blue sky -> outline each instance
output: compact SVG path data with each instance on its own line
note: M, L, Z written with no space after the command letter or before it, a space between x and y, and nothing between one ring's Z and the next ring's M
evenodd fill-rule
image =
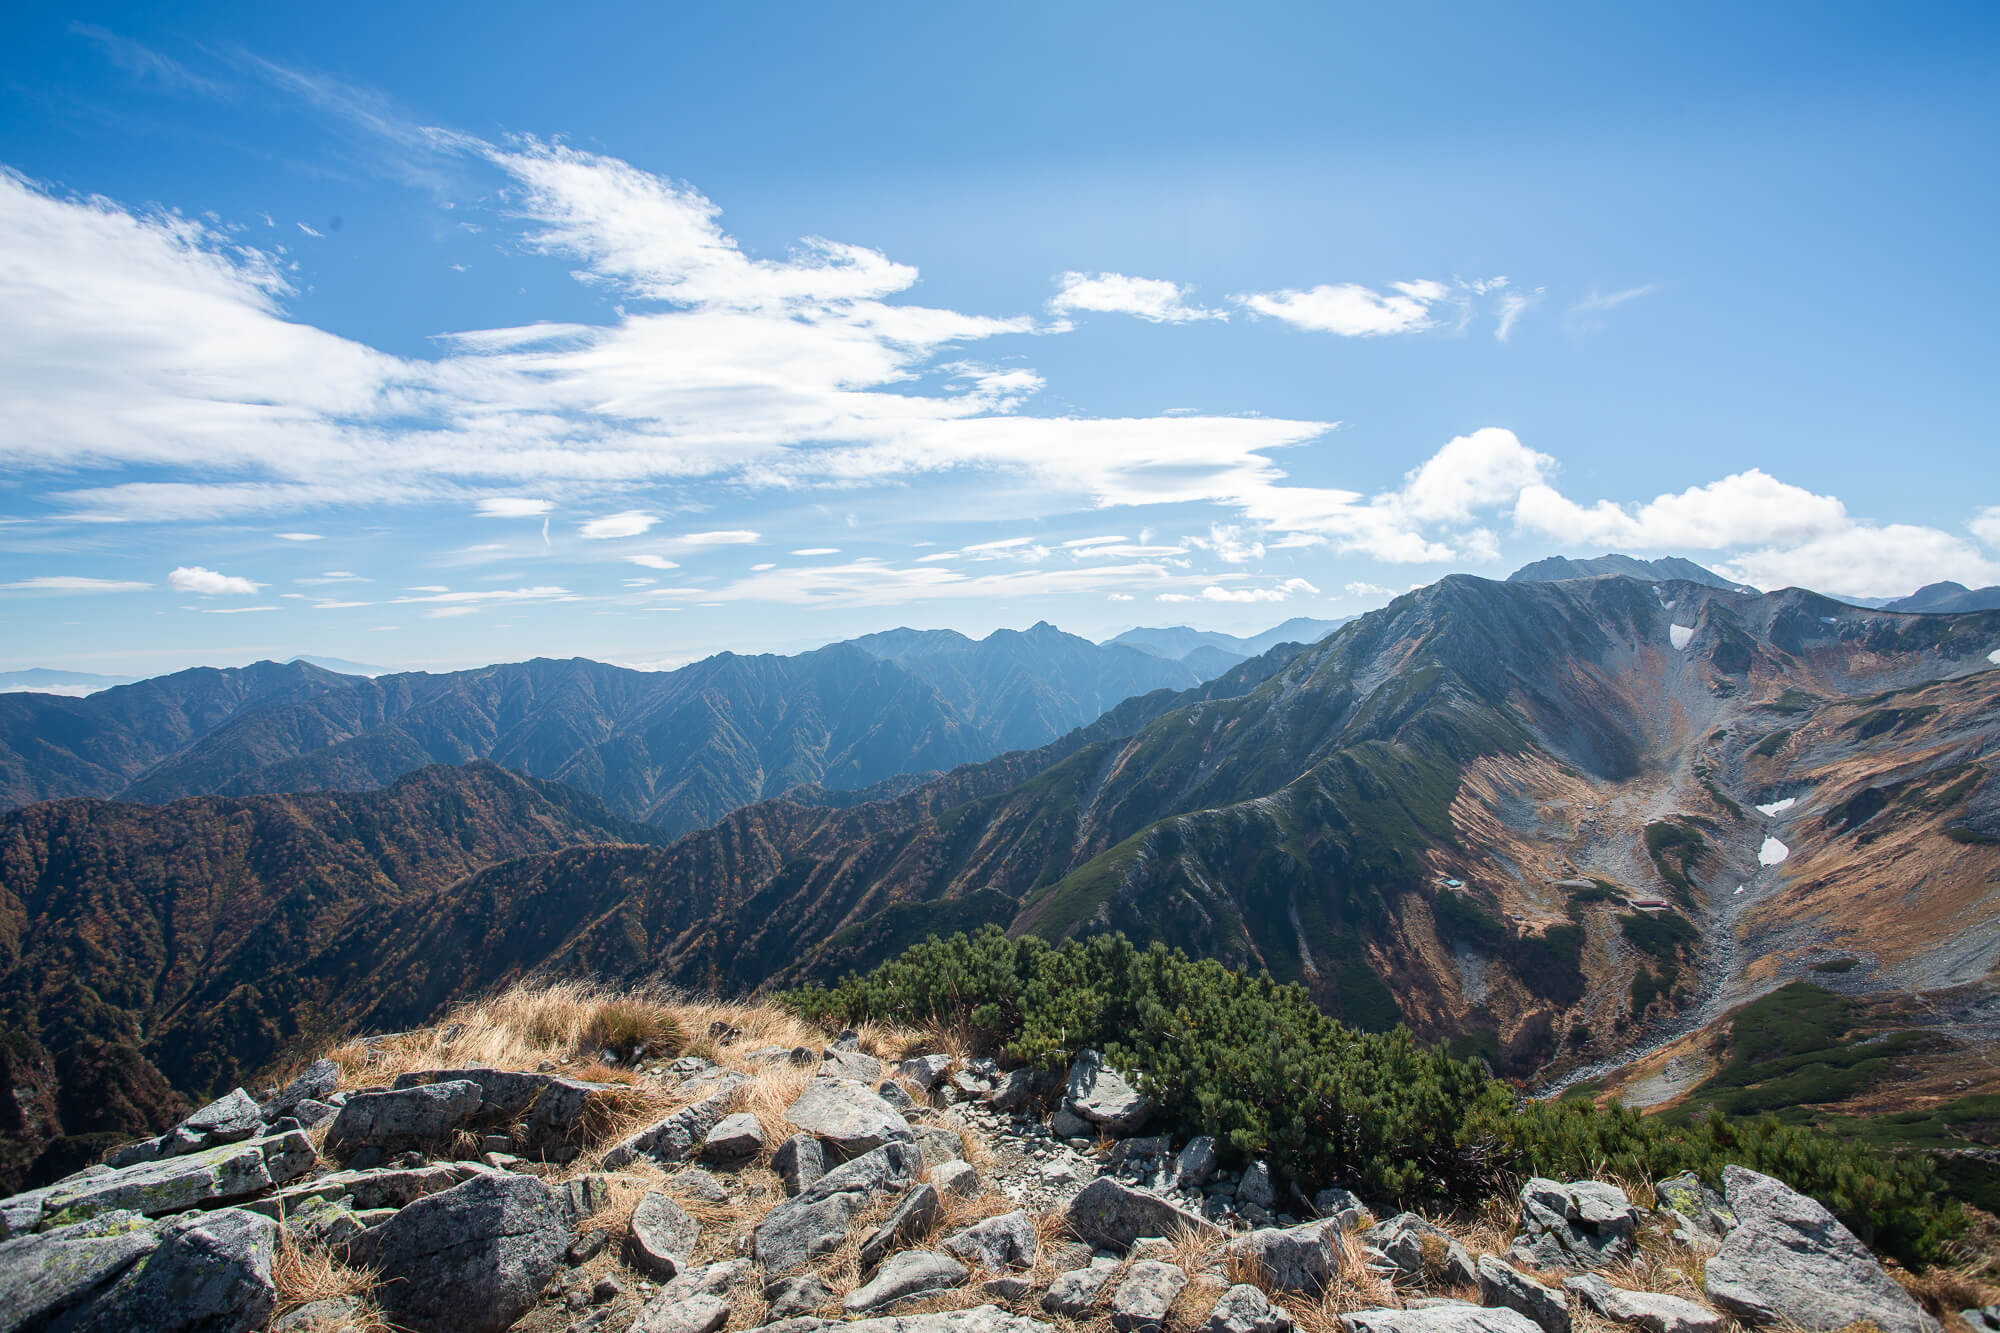
M2000 143L2000 21L1978 6L1377 7L1149 6L492 6L10 6L0 24L0 665L136 672L310 652L407 667L571 654L664 666L722 649L791 651L898 623L984 631L1044 619L1097 638L1138 623L1256 630L1292 615L1346 615L1455 570L1496 576L1545 553L1685 554L1757 584L1882 597L1937 578L2000 582L1994 143Z

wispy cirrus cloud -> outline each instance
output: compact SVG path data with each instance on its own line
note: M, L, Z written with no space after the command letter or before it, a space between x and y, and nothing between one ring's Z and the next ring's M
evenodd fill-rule
M174 591L207 597L216 596L254 596L264 585L244 577L228 575L198 565L175 567L167 577L167 585Z
M33 577L0 584L0 590L57 594L91 594L118 593L144 590L154 586L148 582L67 575Z

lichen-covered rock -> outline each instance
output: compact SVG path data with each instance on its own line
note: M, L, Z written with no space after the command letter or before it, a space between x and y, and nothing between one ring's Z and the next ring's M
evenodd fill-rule
M949 1055L933 1054L904 1060L898 1067L897 1073L915 1084L921 1089L928 1092L950 1071L953 1062Z
M325 1098L338 1088L340 1073L338 1065L329 1058L320 1058L310 1065L260 1108L261 1118L267 1123L287 1114L295 1114L300 1104L308 1100L324 1105Z
M873 1084L883 1076L883 1066L878 1059L860 1052L833 1046L824 1053L818 1073L823 1076Z
M195 1137L204 1146L213 1146L240 1141L255 1134L262 1120L260 1108L245 1090L239 1087L195 1112L175 1127Z
M701 1155L704 1160L717 1163L733 1163L745 1161L761 1152L766 1145L765 1133L755 1115L747 1113L736 1113L724 1117L707 1134L702 1144Z
M1010 1071L1000 1077L992 1090L984 1095L984 1101L996 1111L1012 1113L1024 1110L1034 1103L1042 1086L1038 1071L1026 1067Z
M1544 1269L1596 1269L1631 1258L1641 1215L1622 1190L1606 1183L1588 1180L1565 1183L1538 1177L1525 1182L1521 1190L1521 1228L1507 1256L1513 1262Z
M908 1142L913 1136L907 1120L877 1094L858 1082L815 1077L786 1113L787 1121L817 1138L843 1158L852 1158L894 1142Z
M1138 1093L1121 1074L1104 1066L1099 1052L1087 1050L1079 1053L1070 1067L1065 1092L1065 1107L1072 1113L1112 1134L1128 1134L1140 1128L1152 1115L1154 1108L1152 1101Z
M673 1165L683 1161L729 1111L737 1090L746 1081L741 1075L730 1072L716 1076L714 1091L629 1136L604 1154L602 1164L606 1170L618 1170L644 1155L663 1165Z
M1562 1294L1519 1272L1491 1256L1483 1255L1477 1259L1476 1272L1480 1303L1484 1306L1510 1309L1534 1321L1544 1333L1570 1333L1572 1322L1568 1305Z
M977 1170L967 1161L945 1161L930 1170L930 1182L945 1196L961 1198L974 1198L980 1193L982 1186Z
M1097 1261L1057 1276L1041 1301L1043 1310L1072 1318L1085 1318L1091 1312L1107 1284L1116 1271L1117 1265L1110 1261Z
M932 1184L919 1184L909 1190L888 1217L863 1241L859 1255L862 1271L870 1271L897 1247L910 1243L927 1232L941 1214L942 1204L939 1192Z
M1110 1177L1100 1177L1083 1188L1069 1203L1065 1216L1070 1230L1086 1242L1125 1249L1141 1237L1174 1235L1183 1232L1214 1237L1219 1231L1213 1224L1149 1192L1136 1189Z
M561 1205L549 1187L533 1176L505 1173L480 1174L462 1184L412 1202L372 1233L378 1237L367 1258L383 1275L375 1294L391 1323L428 1333L501 1333L526 1312L557 1268L570 1233Z
M650 1276L663 1280L674 1278L693 1255L700 1233L699 1223L661 1190L647 1191L635 1207L629 1221L629 1254L635 1267Z
M1035 1263L1038 1242L1034 1226L1025 1210L1017 1210L986 1219L962 1230L947 1239L942 1246L947 1252L975 1267L990 1270L1031 1267Z
M1316 1222L1290 1228L1261 1228L1228 1243L1228 1253L1251 1264L1266 1286L1281 1291L1317 1292L1326 1288L1337 1268L1334 1224L1326 1222Z
M780 1277L767 1284L763 1293L767 1302L766 1323L808 1314L828 1304L834 1299L834 1292L818 1274L804 1273Z
M1349 1333L1537 1333L1537 1326L1525 1316L1505 1307L1487 1308L1462 1304L1443 1304L1425 1308L1394 1310L1385 1309L1350 1312L1339 1317Z
M1635 1326L1649 1333L1719 1333L1729 1324L1727 1318L1693 1302L1669 1294L1633 1291L1613 1286L1601 1277L1592 1274L1569 1277L1563 1282L1566 1289L1576 1293L1589 1307L1613 1322Z
M1356 1228L1368 1210L1359 1197L1343 1187L1331 1186L1318 1191L1312 1198L1313 1209L1320 1218L1335 1222L1342 1232Z
M66 1181L42 1195L44 1213L40 1226L57 1225L114 1210L127 1210L153 1218L204 1206L246 1198L270 1187L272 1182L260 1144L254 1141L228 1145Z
M127 1211L108 1211L84 1221L0 1242L0 1333L47 1327L58 1312L80 1306L153 1250L159 1237L140 1215Z
M963 1284L969 1275L963 1264L937 1254L912 1250L893 1255L885 1261L872 1279L849 1294L842 1302L843 1310L851 1314L871 1313L900 1301L949 1289Z
M795 1196L813 1184L826 1172L824 1153L818 1139L807 1133L802 1132L792 1136L779 1146L772 1159L772 1166L780 1176L787 1195Z
M478 1084L465 1080L455 1080L397 1089L351 1093L324 1138L327 1151L337 1158L346 1158L365 1148L383 1153L435 1145L480 1114L484 1097Z
M273 1220L235 1208L176 1217L159 1228L157 1245L106 1288L58 1321L62 1333L129 1333L134 1330L162 1333L245 1333L264 1326L276 1305L276 1289L272 1272L279 1228Z
M643 1308L630 1329L630 1333L716 1333L729 1321L730 1307L726 1301L714 1296L698 1294L685 1296L661 1291Z
M1245 1283L1231 1286L1217 1302L1200 1328L1198 1333L1289 1333L1293 1326L1288 1313L1281 1308L1271 1305L1264 1292L1254 1285Z
M1155 1333L1163 1326L1169 1308L1188 1282L1186 1273L1176 1265L1156 1260L1148 1260L1132 1264L1112 1296L1110 1309L1112 1326L1121 1333Z
M840 1333L1053 1333L1053 1327L1038 1320L1016 1315L997 1306L983 1305L971 1308L930 1314L902 1316L884 1316L838 1324ZM772 1330L771 1333L804 1333L804 1330Z
M1749 1324L1786 1322L1805 1330L1830 1330L1865 1321L1889 1333L1936 1333L1938 1326L1894 1280L1853 1234L1819 1203L1768 1177L1733 1164L1724 1170L1724 1194L1737 1222L1705 1267L1704 1290L1710 1299Z
M913 1140L919 1147L926 1167L934 1167L946 1161L963 1159L964 1155L964 1144L957 1130L945 1126L931 1125L915 1125L913 1129Z
M913 1144L895 1141L835 1168L796 1196L774 1207L752 1231L752 1253L768 1275L779 1275L803 1266L807 1261L839 1247L855 1214L873 1197L915 1184L921 1165L921 1155Z

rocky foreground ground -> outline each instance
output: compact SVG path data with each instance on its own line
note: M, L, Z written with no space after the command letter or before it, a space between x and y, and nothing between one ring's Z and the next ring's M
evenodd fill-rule
M59 1182L0 1202L0 1329L331 1332L336 1329L495 1333L502 1329L704 1333L760 1328L805 1333L845 1320L855 1333L1021 1333L1106 1328L1129 1333L1565 1333L1629 1326L1651 1333L1717 1333L1735 1326L1928 1333L1941 1325L1825 1208L1763 1175L1730 1167L1718 1193L1690 1176L1648 1185L1534 1179L1479 1218L1435 1221L1274 1177L1259 1161L1228 1171L1213 1141L1153 1134L1151 1108L1126 1079L1086 1052L1063 1079L959 1057L909 1034L845 1033L830 1043L769 1010L684 1011L705 1035L674 1059L639 1044L580 1055L577 1014L532 1014L514 1005L438 1030L352 1044L259 1099L239 1088L172 1129ZM2000 1307L1941 1313L1993 1333Z

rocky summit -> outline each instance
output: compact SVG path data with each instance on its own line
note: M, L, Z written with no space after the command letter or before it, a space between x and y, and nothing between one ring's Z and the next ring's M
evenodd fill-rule
M1827 1210L1770 1177L1731 1166L1714 1188L1691 1176L1634 1194L1630 1181L1532 1179L1474 1219L1401 1210L1328 1182L1284 1178L1263 1160L1232 1160L1211 1138L1178 1134L1138 1092L1147 1075L1081 1051L1064 1076L962 1055L928 1030L825 1034L774 1008L656 1007L639 1022L633 1002L518 988L447 1025L349 1043L259 1096L241 1088L63 1180L0 1202L0 1330L200 1330L204 1333L503 1333L716 1333L764 1328L809 1333L843 1322L864 1333L1051 1333L1058 1331L1560 1333L1625 1325L1652 1333L1719 1333L1732 1325L1935 1333L1940 1325Z

